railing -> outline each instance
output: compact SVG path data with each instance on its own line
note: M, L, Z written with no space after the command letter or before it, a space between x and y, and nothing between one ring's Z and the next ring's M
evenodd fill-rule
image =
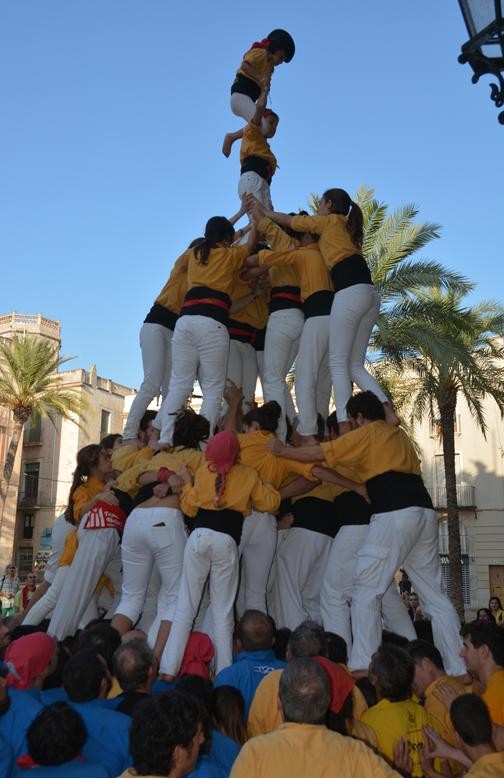
M461 484L457 484L456 488L457 494L457 502L459 508L476 508L475 488L473 485ZM446 487L438 487L430 490L429 489L434 506L437 510L446 510L447 504Z

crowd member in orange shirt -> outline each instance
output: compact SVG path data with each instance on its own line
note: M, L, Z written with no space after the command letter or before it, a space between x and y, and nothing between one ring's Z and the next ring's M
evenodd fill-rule
M460 632L464 642L461 654L469 671L484 687L482 697L488 708L493 724L504 725L504 631L494 623L481 621L474 621L463 626Z

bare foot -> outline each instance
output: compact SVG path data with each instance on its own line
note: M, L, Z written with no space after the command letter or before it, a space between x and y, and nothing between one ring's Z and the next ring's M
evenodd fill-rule
M222 148L222 152L224 156L228 158L231 152L234 139L232 133L227 133L225 136Z
M383 403L384 410L385 414L385 418L386 422L394 426L400 426L400 420L393 410L389 403Z

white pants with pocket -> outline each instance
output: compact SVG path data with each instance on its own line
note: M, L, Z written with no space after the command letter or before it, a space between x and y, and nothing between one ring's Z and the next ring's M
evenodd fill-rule
M177 320L172 341L172 371L168 394L159 411L157 420L161 428L160 443L171 445L176 415L184 407L193 389L194 382L198 376L202 391L203 400L200 412L209 422L212 435L219 418L221 401L225 386L229 347L229 334L226 326L208 316L192 315L184 315Z
M420 507L410 507L402 509L373 515L363 546L358 550L353 582L351 614L354 641L349 663L352 670L368 668L371 657L381 641L380 605L383 595L392 582L394 574L400 567L405 569L422 604L424 612L431 617L434 643L442 655L447 675L459 675L466 672L464 662L459 656L462 644L459 634L460 624L455 610L448 597L441 592L441 573L438 536L438 520L434 510Z
M338 422L347 420L346 405L352 393L352 382L356 383L361 391L372 391L383 404L389 400L378 383L365 368L366 353L371 333L377 319L380 305L378 293L372 284L357 284L335 293L330 318L329 359Z
M232 664L233 609L238 583L238 549L235 541L230 535L207 528L196 528L190 535L185 548L182 575L175 613L169 637L160 662L160 673L176 676L180 668L188 638L198 611L206 581L209 576L210 604L213 620L216 673Z
M237 601L237 609L240 616L247 610L252 609L267 613L267 591L268 581L275 554L277 542L276 520L272 514L254 511L245 520L239 549L241 557L240 586Z
M140 422L151 401L161 393L164 401L167 396L171 372L171 346L173 331L163 325L152 323L144 323L140 331L140 344L142 355L144 378L130 409L123 433L123 439L135 439L138 433Z
M296 363L295 391L298 410L298 423L297 432L302 436L317 435L317 413L321 414L325 422L327 417L332 384L329 366L329 316L316 316L306 319L302 331Z
M286 438L287 428L285 416L288 411L286 404L286 376L293 365L298 353L298 348L304 324L304 314L300 309L290 308L273 312L269 317L266 331L264 357L264 369L263 384L265 400L278 402L282 410L276 434L283 442Z
M143 610L150 579L154 566L158 569L161 579L158 601L157 614L160 619L169 621L173 619L181 576L186 536L181 510L165 507L138 507L129 514L125 527L121 547L121 553L123 573L122 594L116 612L126 616L135 624Z
M246 413L251 409L251 405L254 401L258 372L258 366L255 348L250 344L231 338L230 340L229 355L227 370L227 377L242 389L243 397L243 412Z

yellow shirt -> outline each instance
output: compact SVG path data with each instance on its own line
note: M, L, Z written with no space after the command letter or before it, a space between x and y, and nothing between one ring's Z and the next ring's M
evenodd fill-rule
M176 260L167 282L154 302L161 305L174 313L179 314L187 289L187 272L191 250L188 249Z
M317 243L308 246L282 251L271 251L263 250L259 252L259 265L267 267L295 266L298 272L302 299L305 300L315 293L321 291L332 291L333 287L328 271Z
M484 755L477 760L466 774L466 778L502 778L504 775L504 752L497 752Z
M230 778L294 778L298 776L305 778L387 778L399 775L362 742L332 732L322 725L283 723L277 731L251 739L242 748L233 766Z
M243 166L245 159L251 156L255 156L265 160L270 168L269 173L273 176L276 170L277 164L276 158L271 150L270 146L262 132L260 127L250 121L244 128L242 140L240 148L240 162Z
M437 722L436 728L443 738L453 746L458 748L459 744L451 720L449 713L449 709L435 696L434 692L440 684L447 685L459 695L467 693L466 687L455 678L447 675L443 675L427 686L424 693L424 707L428 715Z
M297 243L282 228L267 218L262 218L258 225L258 230L274 251L289 251L297 247ZM281 264L270 267L269 274L272 287L285 286L300 286L300 281L299 272L294 264Z
M408 742L410 756L413 764L412 775L416 778L423 776L419 755L419 746L424 744L424 736L421 728L427 724L433 724L423 707L410 699L399 702L393 702L383 699L374 706L368 709L362 716L362 721L372 727L376 733L378 741L378 749L392 762L394 745L398 739L405 738Z
M266 311L266 322L267 320L267 307L265 303L264 297L260 296L253 300L244 308L240 311L236 313L230 312L230 319L247 324L259 330L265 326L265 320L264 315ZM252 290L249 284L238 276L236 280L232 295L232 300L236 301L250 294Z
M112 457L111 459L112 467L116 472L121 473L141 462L150 460L154 454L154 450L148 447L144 447L139 450L137 446L131 445L126 445L120 447L112 452Z
M346 216L335 214L325 215L306 216L300 215L291 218L291 228L296 231L314 233L320 235L319 244L321 253L329 270L337 263L349 256L362 254L362 250L353 242L347 229L347 221Z
M144 472L157 472L160 468L165 467L177 473L181 466L185 464L191 471L194 475L195 471L204 463L204 456L203 452L193 449L179 446L167 451L159 452L156 456L149 460L145 460L130 468L120 475L117 479L117 485L120 490L127 492L133 497L137 494L139 487L138 479Z
M378 475L391 471L421 475L420 461L407 434L402 428L393 426L384 421L379 420L368 423L332 441L320 444L328 467L338 470L340 464L355 470L359 475L359 480L365 482Z
M190 253L187 276L189 290L195 287L205 286L226 294L231 297L236 281L236 275L241 269L249 251L246 246L240 245L227 248L221 247L211 249L208 259L207 264L201 263L192 249Z
M220 501L220 505L217 509L214 502L216 493L215 487L216 473L209 469L209 465L205 463L196 472L193 486L188 485L183 488L180 499L182 511L190 517L194 517L200 508L208 510L232 510L240 512L245 516L250 514L253 508L259 511L274 513L278 510L280 499L278 491L271 486L263 483L254 469L241 464L235 464L225 477L225 489Z
M245 62L253 68L259 78L270 78L273 72L274 65L271 53L262 48L252 48L247 51L243 57L243 61ZM239 68L236 75L242 75L248 78L250 77Z
M297 501L306 498L315 498L329 502L333 502L336 496L346 490L339 486L338 485L323 481L310 491L301 495L296 496L291 499L293 504Z
M485 690L481 696L488 708L492 722L499 725L504 726L504 668L493 673L488 682Z
M274 437L272 432L261 430L238 435L240 447L240 461L256 470L263 481L274 485L277 489L294 475L301 475L312 480L317 480L310 474L314 464L298 462L273 455L267 448L268 441Z

